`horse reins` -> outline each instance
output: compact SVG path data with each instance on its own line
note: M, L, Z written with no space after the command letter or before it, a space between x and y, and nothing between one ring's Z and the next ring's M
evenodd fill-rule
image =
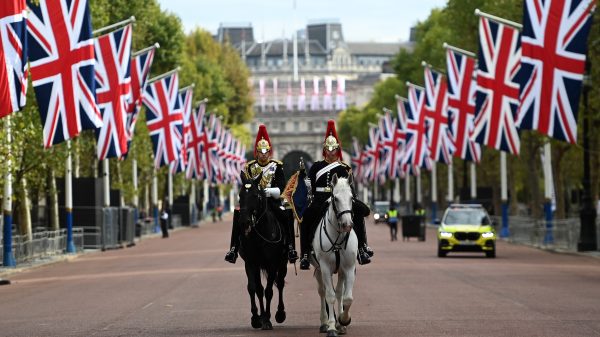
M331 237L327 231L325 223L326 219L328 220L329 209L328 207L327 211L320 224L322 229L319 236L320 238L320 246L321 250L325 253L334 252L336 259L336 264L334 272L333 270L334 275L338 271L340 263L340 254L339 252L343 245L343 249L346 249L349 237L349 232L344 232L348 235L344 235L344 237L338 244L338 240L344 233L339 230L339 221L338 224L338 233L334 242ZM337 221L344 214L353 212L350 209L339 212L337 210L336 204L334 199L332 197L332 207ZM323 247L322 232L324 232L327 238L332 245L330 249L326 250L325 251ZM331 221L328 222L331 224Z
M279 236L277 240L270 240L264 237L260 232L256 226L265 214L266 214L268 205L267 204L267 200L268 199L264 198L264 209L263 211L258 218L255 218L254 213L252 216L252 222L251 227L254 228L255 233L263 240L268 243L272 244L276 244L281 242L283 238L282 230L281 228L281 224L279 224L279 221L276 221L278 232L278 236Z

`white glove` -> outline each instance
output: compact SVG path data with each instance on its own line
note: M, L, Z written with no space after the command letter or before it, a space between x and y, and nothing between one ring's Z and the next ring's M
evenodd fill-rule
M269 188L265 188L265 193L266 197L270 197L275 199L279 199L280 195L280 189L276 187L273 187Z

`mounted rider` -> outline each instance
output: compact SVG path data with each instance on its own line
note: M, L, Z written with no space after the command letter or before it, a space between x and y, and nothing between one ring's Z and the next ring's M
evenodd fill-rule
M283 207L280 196L285 186L285 181L283 170L283 162L272 159L272 146L265 125L260 124L255 142L254 153L255 159L246 163L240 174L242 180L255 179L262 175L259 185L264 191L267 198L269 207L277 219L284 233L284 240L288 247L288 259L290 263L293 263L299 258L295 249L295 241L293 229L294 219L292 211ZM230 244L230 250L226 253L225 260L231 263L235 263L238 256L240 241L240 236L243 231L239 224L239 209L235 209Z
M318 161L313 164L309 171L307 185L309 192L309 196L310 204L304 213L300 232L301 254L300 269L306 270L310 269L310 264L308 255L311 250L311 244L313 236L319 222L328 208L332 191L331 182L332 177L336 175L341 178L350 178L353 174L350 166L342 161L342 151L333 120L329 120L328 123L322 152L324 160ZM354 229L358 239L358 260L360 264L368 264L373 253L371 249L367 244L364 217L369 215L370 211L368 207L357 199L353 188L353 204L352 208Z

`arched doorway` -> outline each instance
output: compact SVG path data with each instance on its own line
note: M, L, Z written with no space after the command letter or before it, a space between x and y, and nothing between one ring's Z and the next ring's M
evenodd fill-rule
M299 169L299 165L301 157L304 161L307 172L313 163L313 158L307 153L303 151L294 150L287 153L282 159L283 163L283 168L284 174L287 179Z

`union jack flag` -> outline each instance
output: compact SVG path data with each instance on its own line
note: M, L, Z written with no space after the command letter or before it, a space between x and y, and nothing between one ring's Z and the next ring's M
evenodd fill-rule
M456 151L454 155L465 160L479 163L481 156L481 145L469 139L474 127L475 99L476 82L474 78L475 72L475 59L464 54L448 48L446 56L448 75L448 113L452 132L454 136Z
M221 123L215 114L211 114L205 129L206 141L206 146L204 149L204 157L206 162L205 167L207 180L218 183L222 181L221 173L219 170L219 159L218 157L219 143L221 132Z
M591 24L591 14L595 6L595 0L526 0L524 8L523 31L521 39L522 47L522 74L525 80L521 84L519 116L517 126L522 129L531 129L554 138L575 144L577 137L577 115L586 57L587 39Z
M422 167L430 169L432 165L427 144L427 131L425 123L425 115L423 111L424 101L424 89L408 82L408 99L404 105L403 113L406 113L405 121L406 119L406 145L402 163L404 168L409 164L417 171Z
M433 70L429 67L425 67L424 73L425 77L425 103L423 110L427 122L429 126L428 141L431 158L436 161L448 164L452 162L451 154L455 151L454 144L454 140L450 131L448 123L447 94L447 83L441 74Z
M103 117L103 127L96 129L97 147L97 155L100 160L112 157L120 158L128 152L128 143L126 117L128 102L131 98L130 60L132 36L132 28L130 24L123 28L108 34L98 37L95 42L97 64L95 68L96 90L97 103Z
M366 154L360 147L357 139L354 136L352 146L353 151L351 157L351 165L354 176L357 182L364 182L364 172L365 158Z
M33 84L40 111L43 127L44 145L47 149L53 145L77 136L83 129L95 129L102 126L102 117L96 103L94 73L94 43L92 37L92 30L87 0L76 1L60 0L40 0L38 6L29 1L28 36L30 68Z
M174 73L148 84L145 90L143 98L143 102L146 107L147 125L153 144L155 167L159 168L164 165L168 165L173 161L177 160L180 152L183 127L183 115L180 106L178 91L178 73Z
M170 163L171 173L185 172L188 165L188 158L187 154L189 141L191 136L192 108L193 87L190 86L179 91L179 103L181 107L183 117L182 134L180 152L177 160Z
M403 172L400 168L400 159L403 153L405 134L398 121L392 118L391 111L387 110L381 120L380 127L386 156L385 159L385 167L388 172L388 176L391 178L399 177L403 176Z
M0 3L0 60L4 61L0 67L0 117L3 117L21 109L25 104L26 100L27 80L27 30L26 9L25 0L5 0Z
M472 139L479 143L503 151L518 155L520 148L520 141L518 131L515 123L519 101L519 85L517 78L520 66L521 51L519 33L517 29L490 20L481 16L479 27L479 43L475 123Z
M155 48L150 48L134 56L131 61L131 76L132 98L128 106L127 113L127 123L128 141L132 140L138 114L141 108L143 95L149 75L155 52Z
M189 179L198 179L202 178L204 173L203 168L203 148L206 146L205 141L206 138L204 132L204 118L206 106L206 102L202 101L198 108L198 112L191 115L189 141L187 145L187 150L188 164L186 170L186 177Z

